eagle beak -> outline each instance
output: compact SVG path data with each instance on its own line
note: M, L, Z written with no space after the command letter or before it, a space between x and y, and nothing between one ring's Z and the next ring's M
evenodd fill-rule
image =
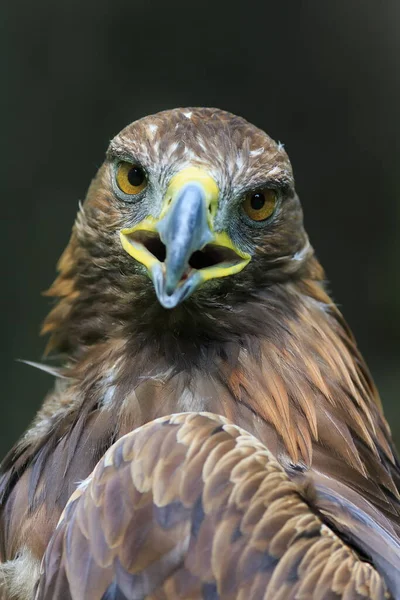
M206 281L238 273L250 262L250 255L242 252L234 245L227 233L214 231L214 218L217 210L219 191L215 180L204 171L196 167L188 167L173 177L166 193L159 219L149 217L132 228L121 230L120 235L123 248L135 259L145 266L153 282L158 299L164 308L173 308L190 296L200 285Z

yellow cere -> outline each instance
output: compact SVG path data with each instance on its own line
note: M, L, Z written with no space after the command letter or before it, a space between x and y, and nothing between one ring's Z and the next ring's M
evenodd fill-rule
M172 177L165 196L165 201L160 216L160 221L166 213L172 201L183 187L189 183L198 183L202 188L205 194L205 198L207 205L210 209L209 224L211 227L211 216L215 216L218 204L219 190L218 186L214 179L204 170L198 167L190 166L183 169Z
M141 167L128 162L122 162L117 166L116 180L117 184L121 191L128 195L135 195L140 193L147 185L147 179Z
M275 209L277 200L276 193L271 189L265 189L258 191L249 193L246 197L243 203L243 209L248 217L255 221L263 221L269 218L273 213Z

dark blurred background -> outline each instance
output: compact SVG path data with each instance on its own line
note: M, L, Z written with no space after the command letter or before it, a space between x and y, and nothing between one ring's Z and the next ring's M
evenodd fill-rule
M1 347L2 387L0 454L4 453L25 429L52 383L51 377L14 359L40 360L46 342L38 337L39 326L49 308L49 300L39 295L54 279L56 262L67 242L77 206L102 159L109 140L124 126L137 118L167 108L195 105L217 106L244 116L284 143L292 160L310 237L331 281L331 289L352 328L379 387L397 443L400 447L400 339L399 257L400 193L398 178L399 150L400 4L398 0L381 2L363 0L326 2L284 1L202 3L130 0L89 0L85 1L17 0L2 3L0 26L1 55L4 65L0 97L2 121L2 208Z

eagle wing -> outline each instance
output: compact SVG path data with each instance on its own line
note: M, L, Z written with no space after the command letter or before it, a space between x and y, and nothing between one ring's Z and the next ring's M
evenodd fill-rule
M305 599L382 600L391 596L381 575L346 542L324 523L324 518L305 501L301 486L291 479L267 448L258 440L223 417L207 413L183 413L157 419L124 436L111 446L88 479L81 483L69 501L45 553L35 600L97 600L158 599L259 599L271 600Z

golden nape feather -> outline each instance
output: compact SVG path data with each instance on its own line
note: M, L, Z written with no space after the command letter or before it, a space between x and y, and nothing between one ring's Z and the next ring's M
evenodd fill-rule
M298 485L292 482L274 457L261 442L223 417L208 413L182 413L158 419L124 436L109 449L88 479L84 481L70 499L47 549L42 566L36 600L84 600L88 598L123 598L170 600L179 598L239 600L258 599L270 600L309 599L383 600L390 597L383 579L371 564L364 561L324 523L320 516L307 504Z
M175 598L213 600L354 600L400 599L400 467L380 398L350 330L325 289L325 276L306 234L290 161L282 145L243 119L215 108L191 108L166 111L134 122L115 137L79 211L69 243L58 265L59 274L47 294L56 300L42 328L60 363L41 366L57 379L31 426L3 460L0 472L0 600L126 600Z

